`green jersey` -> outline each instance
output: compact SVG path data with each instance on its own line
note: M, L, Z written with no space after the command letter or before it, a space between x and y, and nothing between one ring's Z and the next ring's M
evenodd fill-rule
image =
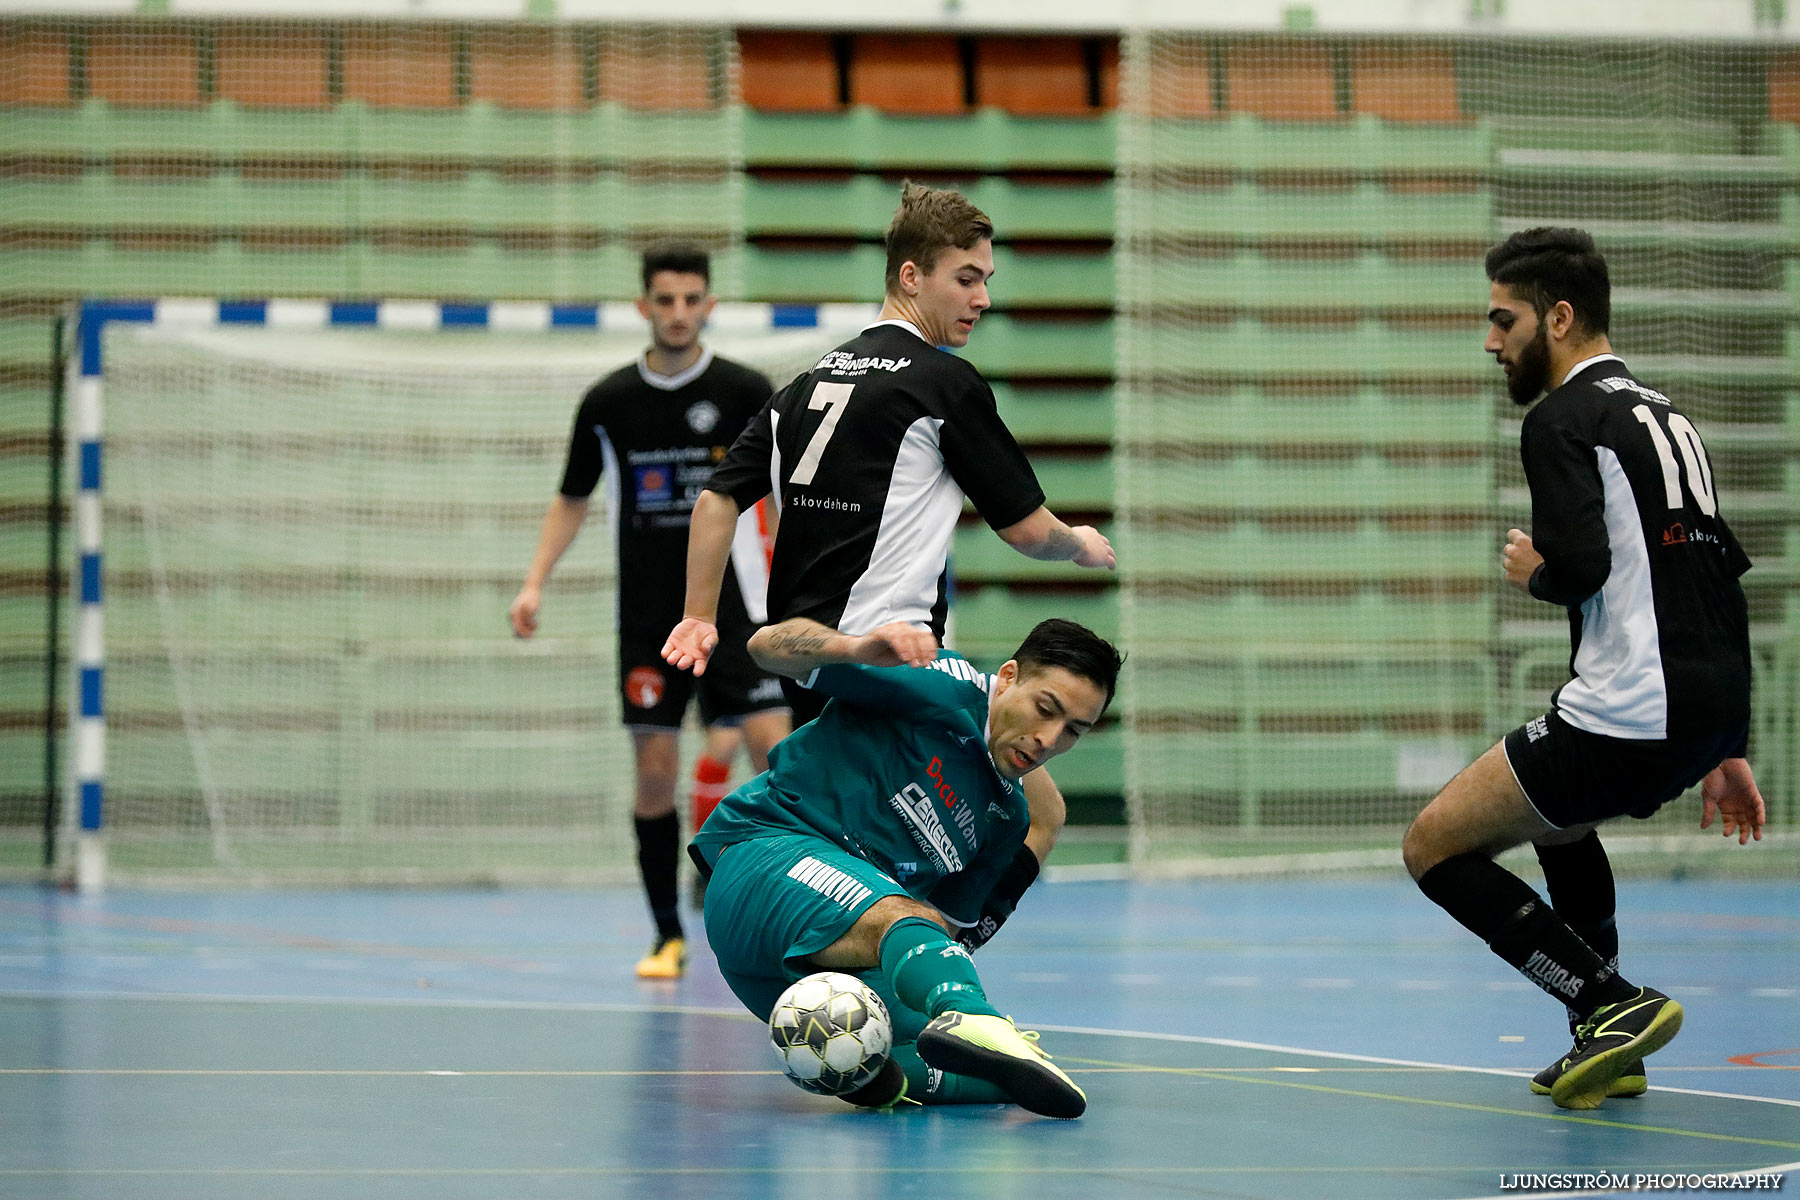
M770 769L727 795L693 840L697 847L717 847L779 834L809 834L846 850L874 865L913 897L930 903L958 923L973 924L986 898L1023 843L1030 821L1022 786L999 775L986 748L987 710L993 679L950 651L942 651L929 667L874 668L845 664L819 668L808 685L832 697L820 717L781 741L770 754Z

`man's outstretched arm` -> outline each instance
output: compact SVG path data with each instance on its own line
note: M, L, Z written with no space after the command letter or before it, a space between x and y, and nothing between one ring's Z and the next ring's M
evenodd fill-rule
M1116 569L1116 556L1108 539L1092 526L1070 527L1041 504L1036 510L1021 520L996 531L999 537L1014 549L1028 557L1044 561L1072 561L1080 567Z
M902 622L893 622L861 635L847 635L809 618L797 617L759 629L747 643L751 656L765 671L802 680L818 668L838 664L856 664L879 667L928 665L936 656L936 641L928 630Z
M665 660L679 669L691 669L696 676L702 675L718 637L716 624L718 604L739 513L738 505L730 496L707 489L698 497L690 518L687 557L687 576L683 618L669 635L661 652Z

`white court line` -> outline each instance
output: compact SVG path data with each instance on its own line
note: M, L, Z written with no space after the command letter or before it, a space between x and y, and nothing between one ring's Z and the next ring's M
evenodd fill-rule
M1374 1056L1194 1035L1099 1029L1088 1027L1037 1024L1040 1031L1075 1033L1095 1036L1133 1038L1208 1045L1373 1064L1486 1074L1517 1078L1530 1078L1530 1071L1505 1068L1491 1068ZM1681 1094L1764 1103L1800 1108L1800 1100L1756 1096L1658 1085L1652 1090Z
M391 1007L429 1007L539 1011L667 1013L758 1020L745 1010L673 1004L657 1005L594 1002L514 1001L482 1001L427 997L374 997L160 993L118 991L50 992L2 989L0 999L64 1000L111 999L230 1003L267 1003ZM1530 1071L1383 1057L1207 1036L1033 1023L1039 1031L1205 1045L1334 1060L1528 1079ZM1657 1085L1655 1091L1800 1108L1799 1100Z

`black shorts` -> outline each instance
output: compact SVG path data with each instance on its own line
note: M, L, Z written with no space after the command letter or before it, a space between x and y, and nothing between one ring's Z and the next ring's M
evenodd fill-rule
M788 705L793 715L793 726L797 728L817 718L830 698L827 694L807 688L795 679L783 677L780 682Z
M1644 819L1697 783L1742 744L1747 728L1740 726L1703 737L1654 740L1635 740L1599 735L1574 727L1553 710L1508 733L1502 741L1506 758L1529 803L1544 820L1557 829L1590 824L1624 816Z
M660 656L668 630L655 633L620 630L618 641L618 676L624 725L631 728L678 729L691 699L698 697L701 719L705 725L732 724L751 714L788 707L778 678L761 670L750 657L744 640L722 638L709 659L705 673L698 678L671 665Z

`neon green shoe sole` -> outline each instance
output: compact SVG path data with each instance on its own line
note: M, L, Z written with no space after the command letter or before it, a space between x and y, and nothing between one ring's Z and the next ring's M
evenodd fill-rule
M932 1068L989 1081L1003 1091L1016 1103L1031 1112L1062 1119L1081 1117L1086 1107L1086 1095L1037 1045L1033 1037L1020 1033L1010 1020L1002 1017L948 1012L932 1020L918 1036L916 1047L920 1057Z
M1641 1096L1648 1091L1647 1075L1641 1059L1626 1065L1624 1072L1610 1085L1606 1098L1633 1098ZM1560 1059L1533 1076L1529 1084L1529 1090L1536 1095L1548 1096L1556 1079L1562 1074L1564 1060ZM1570 1052L1571 1056L1579 1050L1578 1046Z
M1612 1087L1630 1067L1668 1043L1679 1032L1684 1015L1680 1004L1654 989L1642 988L1633 999L1599 1009L1577 1032L1577 1048L1559 1064L1562 1070L1550 1087L1551 1100L1560 1108L1591 1111L1609 1096Z

